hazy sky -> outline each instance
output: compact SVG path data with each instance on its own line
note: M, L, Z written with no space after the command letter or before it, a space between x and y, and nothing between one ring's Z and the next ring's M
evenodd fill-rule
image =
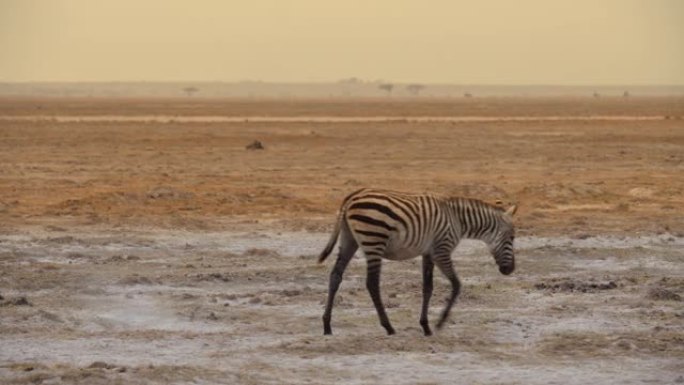
M333 81L343 78L383 79L398 82L510 84L684 84L684 0L472 0L468 1L442 0L195 0L0 0L0 81L172 81L197 80Z

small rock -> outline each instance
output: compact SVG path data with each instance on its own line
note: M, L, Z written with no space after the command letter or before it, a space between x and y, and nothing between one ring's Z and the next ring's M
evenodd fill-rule
M269 256L278 256L278 253L273 250L268 249L256 248L251 248L242 253L246 256L266 257Z
M110 369L115 368L115 366L102 361L96 361L92 363L86 368L91 369Z
M576 286L574 282L570 281L565 281L567 282L563 282L559 285L558 286L560 290L561 291L572 292L575 288ZM580 290L582 289L578 287L579 291Z
M248 302L251 304L258 304L262 302L261 298L256 296L254 297L252 297Z
M635 348L635 346L629 342L624 340L621 340L616 343L616 346L624 350L634 350Z
M280 293L283 295L287 297L291 297L299 295L303 293L299 290L284 290Z
M20 297L18 298L10 299L4 303L5 305L16 306L32 306L32 304L28 301L26 297Z
M115 255L111 257L106 261L111 262L121 262L125 259L120 255Z
M263 144L259 141L258 140L254 140L253 142L246 146L246 149L249 150L263 150L264 148Z
M598 289L601 290L608 290L612 289L617 288L617 284L615 282L611 281L607 282L609 283L602 283L598 285Z

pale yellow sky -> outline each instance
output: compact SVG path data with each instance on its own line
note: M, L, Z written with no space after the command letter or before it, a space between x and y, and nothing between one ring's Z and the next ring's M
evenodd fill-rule
M342 78L383 79L399 82L504 84L673 84L684 85L684 0L487 0L483 1L425 0L186 0L0 0L0 81L228 81L251 80L278 81L334 81Z

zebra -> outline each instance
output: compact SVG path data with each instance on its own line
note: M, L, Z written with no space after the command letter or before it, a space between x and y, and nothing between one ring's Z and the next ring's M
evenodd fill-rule
M426 337L432 335L428 320L428 308L433 289L433 272L435 264L451 283L451 294L436 325L437 329L442 328L460 291L460 282L453 268L451 255L461 239L465 238L481 240L486 242L502 274L509 275L516 269L513 247L515 233L511 218L517 210L516 204L506 210L476 199L413 194L384 190L364 188L350 194L343 200L330 240L317 259L321 264L331 253L339 237L340 244L338 257L330 274L327 301L323 317L324 335L332 335L331 318L334 299L346 268L359 246L364 253L367 263L366 286L377 312L381 325L389 335L395 334L381 300L379 284L382 260L407 260L422 254L423 300L419 322Z

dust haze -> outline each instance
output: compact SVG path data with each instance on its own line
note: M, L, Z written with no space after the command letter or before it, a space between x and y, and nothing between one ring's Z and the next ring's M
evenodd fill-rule
M0 0L0 82L207 81L331 82L350 77L408 83L480 84L641 85L684 85L683 2L675 0L642 0L564 1L523 0L514 2L492 0L477 2L435 0L428 4L417 0L341 1L323 3L313 0L204 1L191 7L183 0L126 0L95 3L85 0L42 1L38 0Z

